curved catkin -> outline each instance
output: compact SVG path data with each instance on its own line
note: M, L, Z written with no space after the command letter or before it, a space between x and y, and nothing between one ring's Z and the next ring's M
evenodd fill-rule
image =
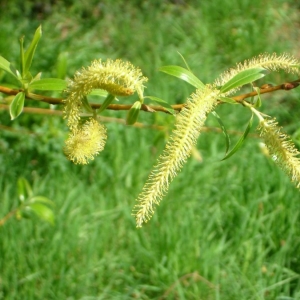
M134 210L134 214L136 218L137 227L141 227L143 223L148 221L154 213L154 207L159 204L162 198L166 193L171 182L182 167L190 155L192 148L195 144L206 119L207 114L213 110L217 102L217 98L219 94L218 90L208 86L203 90L198 90L189 98L185 107L176 117L175 129L172 133L163 153L159 157L157 162L149 176L147 181L137 199L138 204L135 205Z
M95 155L96 155L103 150L106 142L107 137L106 132L106 127L98 122L98 121L92 118L85 122L81 127L79 126L77 130L70 132L69 138L66 140L65 145L64 151L69 160L73 161L76 164L87 164L91 160L93 160Z
M217 78L214 83L217 86L222 86L226 83L236 75L242 71L253 68L261 67L271 71L277 71L282 70L287 73L296 74L300 75L300 62L295 58L288 54L283 54L279 55L275 53L271 54L265 53L251 59L247 60L242 63L237 64L235 68L232 68L226 71ZM240 88L235 88L237 89L233 89L223 95L230 95L237 91Z
M68 95L64 102L64 116L68 121L68 126L72 131L76 129L79 123L80 117L79 115L82 104L82 99L92 91L92 90L97 88L105 90L110 94L116 96L127 96L131 95L136 91L141 99L143 96L144 82L146 82L147 78L142 76L141 70L130 63L119 60L108 60L104 62L100 60L96 60L88 67L76 72L73 80L70 80L66 91Z
M281 132L281 128L279 128L275 119L264 119L260 121L258 129L262 138L264 139L265 144L267 147L270 155L277 165L278 165L290 176L292 183L293 181L300 190L300 158L299 160L300 152L296 148L290 139L286 134Z

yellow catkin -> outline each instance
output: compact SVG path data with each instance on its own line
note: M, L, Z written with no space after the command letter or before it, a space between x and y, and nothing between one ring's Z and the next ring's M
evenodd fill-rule
M83 126L74 131L70 132L69 138L66 141L64 150L67 157L76 164L87 164L91 160L93 160L95 155L102 151L105 145L107 136L106 135L106 130L105 126L101 124L96 120L91 118L89 121L85 122Z
M260 121L258 129L262 138L264 139L264 142L267 147L269 154L275 162L277 164L290 176L292 182L296 184L297 188L300 188L300 161L299 157L300 153L290 139L286 134L282 132L275 119L264 119Z
M219 92L213 88L208 86L203 90L198 90L193 94L189 98L184 109L176 116L175 128L170 137L165 149L159 158L141 192L137 199L138 204L135 205L134 210L134 214L136 218L137 227L141 227L143 223L148 221L154 213L155 206L158 205L161 200L166 193L170 183L182 167L190 155L193 147L196 143L198 137L205 121L208 113L212 111L216 105Z
M261 54L249 60L247 60L242 63L237 64L235 68L232 68L226 71L217 78L214 83L217 86L222 86L226 83L236 75L242 71L253 68L261 67L271 71L276 71L283 70L287 73L296 74L300 75L300 65L299 61L295 58L288 54L283 54L279 55L275 53L271 54L264 53L266 54ZM237 89L233 89L223 95L230 95L237 91L240 88L235 88Z
M147 81L147 77L143 77L141 70L132 65L130 62L124 62L121 60L112 60L108 59L105 63L101 60L95 60L88 68L83 68L75 73L74 79L70 81L66 91L68 95L64 102L64 116L68 121L68 127L72 130L76 130L80 119L79 115L82 104L82 99L94 89L102 89L115 96L129 96L136 92L137 92L141 99L143 96L144 83Z

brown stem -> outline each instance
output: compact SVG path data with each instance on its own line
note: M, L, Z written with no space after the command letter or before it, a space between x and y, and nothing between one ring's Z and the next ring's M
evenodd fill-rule
M11 211L7 214L7 215L0 220L0 227L4 225L6 221L12 217L17 211L19 209L15 209Z
M300 85L300 79L290 82L283 83L279 85L275 86L262 86L260 89L259 94L271 93L280 90L290 90L295 88ZM32 93L27 93L26 95L27 99L32 100L37 100L51 104L57 105L63 103L64 98L55 98L41 95ZM140 109L147 112L159 112L170 113L166 109L161 106L145 105L144 103ZM258 96L258 91L252 91L254 92L247 93L232 97L231 98L239 103L245 99L251 97ZM115 104L110 104L106 109L115 110L129 110L133 105ZM22 91L22 89L11 89L6 87L0 86L0 92L9 95L15 95ZM186 104L176 104L171 107L176 111L180 111ZM90 103L92 108L97 109L101 107L101 104Z

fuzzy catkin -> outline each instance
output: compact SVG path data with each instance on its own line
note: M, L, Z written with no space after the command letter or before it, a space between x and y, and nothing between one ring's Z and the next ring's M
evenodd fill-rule
M108 59L107 61L96 60L88 67L76 72L73 80L70 80L66 91L68 95L64 102L64 118L67 119L67 124L70 129L70 134L65 143L65 153L69 159L75 163L82 164L86 164L91 160L103 149L106 141L106 128L93 119L87 122L83 123L80 117L81 108L83 104L83 100L92 90L97 88L105 90L111 95L116 96L130 96L136 91L140 99L143 98L143 83L147 81L147 78L142 76L141 70L135 67L131 63L118 60L112 60Z
M147 78L142 76L141 70L130 63L119 60L108 60L104 62L100 60L96 60L88 67L76 72L73 80L70 80L66 91L68 95L64 102L65 103L64 110L64 116L67 120L67 124L71 131L76 129L79 123L80 115L79 117L83 97L87 96L93 89L102 89L115 96L127 96L131 95L136 91L141 99L143 96L144 82L146 82Z
M226 71L217 78L214 83L217 86L222 86L226 83L236 75L242 71L253 68L261 67L271 71L276 71L283 70L287 73L296 74L300 75L299 61L295 58L288 54L283 54L279 55L275 53L271 54L264 53L266 54L261 54L249 60L247 60L242 63L237 64L235 68L232 68ZM224 93L224 95L228 96L240 89L236 88Z
M217 103L217 99L219 92L215 88L208 86L203 90L198 90L190 96L183 110L176 116L175 129L172 133L163 152L160 156L141 192L137 199L138 204L135 205L134 210L134 214L136 218L137 227L141 227L143 223L148 221L154 213L154 207L159 204L160 201L167 192L170 183L180 170L190 155L193 147L196 143L207 116L208 113L212 111Z
M98 122L98 121L92 118L90 120L85 122L82 126L77 129L76 131L70 132L69 138L66 140L65 145L64 151L69 160L73 161L76 164L87 164L91 160L93 160L95 155L96 155L103 150L106 142L107 137L106 132L106 127Z
M277 165L283 169L290 177L291 181L295 183L297 188L300 188L300 161L299 157L300 153L290 139L286 134L282 132L275 119L265 119L260 121L258 129L262 138L263 138L270 155Z

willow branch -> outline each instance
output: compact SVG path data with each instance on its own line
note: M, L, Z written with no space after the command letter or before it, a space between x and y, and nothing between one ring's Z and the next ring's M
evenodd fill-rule
M8 220L15 215L15 214L18 210L20 208L17 208L11 211L1 219L0 220L0 226L3 226L6 222Z
M232 97L232 99L239 103L248 98L256 96L259 94L263 94L270 93L281 90L291 90L298 87L300 84L300 78L297 80L280 84L275 86L265 85L260 88L259 92L255 91L248 93L246 93ZM33 93L27 93L26 98L30 100L38 100L47 103L55 105L63 104L64 98L55 98ZM141 110L148 112L159 112L170 113L166 109L161 106L157 106L142 104ZM106 109L113 110L123 110L128 111L133 105L117 104L110 104ZM9 95L16 95L24 90L20 89L13 89L2 86L0 86L0 92ZM174 104L176 105L171 105L174 110L179 112L186 104ZM91 107L94 109L99 109L101 106L101 104L91 103ZM221 101L218 103L222 103Z

